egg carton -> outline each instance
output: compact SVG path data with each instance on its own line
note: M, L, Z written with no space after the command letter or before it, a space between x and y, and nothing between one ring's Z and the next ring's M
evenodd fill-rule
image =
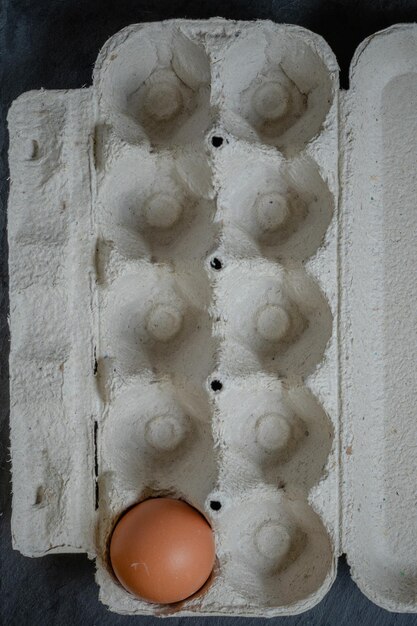
M399 25L370 37L359 47L352 62L350 91L339 91L336 57L320 37L298 26L216 19L205 21L178 20L130 26L108 40L97 59L92 89L28 92L15 101L9 114L11 186L9 203L11 432L13 471L13 546L30 557L59 552L85 552L96 562L101 601L119 613L169 615L289 615L309 609L327 593L335 578L338 555L345 552L355 581L370 600L392 611L416 611L417 561L414 469L417 432L415 425L417 340L415 267L417 263L414 165L417 139L416 25ZM147 604L127 593L114 578L108 559L109 537L116 521L134 503L157 494L183 498L207 516L215 533L217 561L212 577L198 594L174 606Z

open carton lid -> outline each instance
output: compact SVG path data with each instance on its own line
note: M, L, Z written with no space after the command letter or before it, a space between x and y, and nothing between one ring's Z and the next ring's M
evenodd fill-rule
M341 146L345 155L342 184L343 194L341 231L340 296L341 308L340 327L342 423L344 428L342 455L343 546L355 581L364 593L376 604L393 611L415 611L417 607L417 499L415 475L417 463L416 407L417 403L417 279L417 204L417 70L417 29L415 25L397 25L370 37L358 48L351 65L350 90L343 98Z

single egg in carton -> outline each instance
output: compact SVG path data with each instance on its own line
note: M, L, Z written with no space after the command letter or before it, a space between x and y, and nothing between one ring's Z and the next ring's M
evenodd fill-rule
M356 581L369 597L390 610L415 611L414 486L404 478L412 468L414 388L410 377L416 328L409 307L417 298L409 279L415 257L412 164L416 133L410 127L415 78L412 61L417 35L415 27L394 27L364 42L352 63L352 87L349 94L339 93L335 57L321 38L299 27L261 22L213 21L175 21L131 26L109 39L97 59L93 88L68 92L31 92L16 100L9 115L11 182L9 213L11 332L11 432L13 471L13 546L32 557L52 552L81 551L96 559L101 600L118 613L168 615L290 615L310 608L324 596L335 578L337 556L346 551ZM128 593L116 580L109 558L109 542L114 525L130 506L155 495L186 499L212 524L218 559L211 577L199 592L179 603L166 606L148 603ZM385 375L394 367L401 375L395 386ZM398 155L404 155L408 168L397 169ZM393 61L388 69L379 61L388 54Z

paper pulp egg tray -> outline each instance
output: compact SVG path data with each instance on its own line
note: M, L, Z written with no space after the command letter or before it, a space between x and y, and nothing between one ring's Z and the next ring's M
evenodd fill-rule
M9 205L11 433L13 476L13 544L31 558L57 552L83 552L96 561L100 599L116 613L182 615L288 615L307 610L320 601L334 582L338 555L346 553L354 580L370 600L392 611L417 612L416 499L417 228L415 156L417 149L417 26L399 25L370 37L358 49L351 65L350 90L340 91L336 58L322 38L297 26L215 19L206 21L174 21L133 25L113 36L98 55L92 88L67 91L31 91L16 99L9 113L11 186ZM108 542L114 524L130 505L157 494L183 498L207 516L215 534L217 561L211 580L197 595L176 605L160 606L132 597L115 579L108 558Z

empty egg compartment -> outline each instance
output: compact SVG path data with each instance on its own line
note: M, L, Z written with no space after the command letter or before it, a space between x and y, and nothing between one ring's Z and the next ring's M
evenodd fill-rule
M204 45L203 37L195 37L192 23L176 21L129 27L109 40L100 53L94 71L94 82L100 106L113 129L120 138L129 143L145 142L161 147L194 143L203 137L210 122L210 63Z
M203 272L180 273L164 265L158 266L143 262L138 264L136 271L123 274L111 284L100 288L101 332L101 349L97 352L98 376L103 390L119 381L120 384L144 372L158 376L169 376L174 380L189 379L202 385L213 368L216 346L211 331L211 320L207 310L208 304L209 284Z
M298 154L321 130L334 100L336 91L337 67L333 54L321 39L304 29L288 25L279 25L268 22L244 23L238 22L233 30L234 41L231 37L223 50L219 50L215 58L216 65L213 74L212 98L219 109L219 115L226 131L237 138L253 143L274 146L288 156ZM239 71L243 65L246 72Z
M201 388L191 385L187 379L182 386L174 385L167 378L156 381L143 379L119 392L106 415L103 431L106 464L114 469L115 481L131 489L137 489L138 484L141 492L149 488L157 490L162 488L171 489L170 480L175 480L179 494L188 491L194 501L197 497L200 488L187 486L188 474L197 460L204 466L206 471L192 477L195 483L212 484L214 471L209 471L209 458L212 454L211 425L211 407L207 396ZM177 464L185 467L180 471L175 473L174 468Z
M229 261L219 275L215 288L216 302L216 332L221 339L221 370L232 375L245 375L260 372L275 373L278 377L299 376L304 377L312 373L322 358L332 333L332 314L327 301L314 280L299 266L292 268L261 260L235 262Z
M333 441L333 426L327 415L309 390L301 384L289 385L288 380L260 374L245 377L228 379L216 400L218 412L218 438L221 455L221 480L226 491L232 493L241 488L252 489L262 482L283 490L290 498L306 497L310 489L319 482L325 472Z
M106 141L111 147L108 153L104 144L100 148L100 168L97 172L97 182L99 189L97 200L97 220L99 232L97 263L99 275L110 271L113 263L113 273L128 260L146 259L153 263L165 263L171 266L198 264L203 260L216 238L216 228L213 223L214 207L214 193L211 183L211 174L208 159L196 146L185 148L178 153L148 151L145 147L113 146L112 142L113 134L106 134ZM102 163L102 155L108 156L109 166ZM107 279L104 274L100 279Z
M222 493L222 507L212 520L217 536L217 551L224 587L230 590L228 607L219 607L219 612L233 611L242 615L262 615L266 617L277 615L298 613L310 605L319 601L328 590L335 575L334 549L324 526L319 517L305 501L286 497L284 491L261 484L257 488L247 489L241 486L239 490Z
M263 257L283 262L287 260L303 262L316 253L323 240L334 213L334 202L332 194L323 179L318 166L312 158L304 154L294 159L287 160L277 152L255 147L249 150L242 144L229 144L216 154L216 167L219 179L218 184L218 219L223 223L222 242L228 255L237 258Z

